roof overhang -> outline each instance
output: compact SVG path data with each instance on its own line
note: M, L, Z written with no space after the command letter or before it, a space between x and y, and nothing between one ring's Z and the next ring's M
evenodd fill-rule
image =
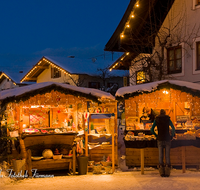
M130 86L124 87L118 89L115 95L116 99L119 100L129 99L129 98L144 94L155 92L155 91L163 89L173 89L178 90L182 92L185 92L193 96L195 96L200 97L200 84L193 83L191 82L175 80L163 80L159 81L148 83Z
M96 89L79 87L66 84L51 82L45 82L43 83L38 83L21 87L17 88L0 91L0 100L1 106L3 106L10 102L16 102L25 101L31 97L33 97L36 95L40 94L40 95L51 92L53 89L53 91L57 91L67 95L70 94L77 97L83 97L95 102L101 103L103 100L115 101L115 97L113 96L109 93Z
M135 57L136 55L134 53L130 52L127 52L125 53L114 62L109 68L110 71L115 70L129 70L130 64L131 66L131 62Z
M105 46L105 51L128 52L133 52L136 56L141 53L151 53L152 49L155 39L155 35L158 31L167 15L168 12L173 4L174 0L131 0L124 15L115 31L110 39Z

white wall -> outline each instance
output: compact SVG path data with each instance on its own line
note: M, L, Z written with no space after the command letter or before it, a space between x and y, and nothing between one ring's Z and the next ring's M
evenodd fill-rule
M68 84L73 85L75 86L74 82L72 80L68 75L63 73L62 71L61 73L61 77L59 78L51 78L51 66L49 66L49 69L45 69L38 77L37 79L37 83L47 82L51 82L66 83L70 83ZM75 79L73 80L77 80L78 76L76 75L71 76Z
M165 27L170 29L171 33L171 37L168 41L169 48L171 46L179 45L178 44L182 45L182 73L168 75L169 78L180 80L200 83L200 71L196 72L195 73L196 65L196 50L195 43L196 41L200 41L200 6L195 6L195 0L175 0L175 1L164 22L162 26L160 32ZM165 48L165 59L167 59L167 51Z
M15 85L12 83L13 82L7 79L5 79L1 82L0 86L0 90L2 90L14 88L19 87L18 85Z
M168 40L167 47L172 47L178 45L182 45L182 73L173 74L167 75L163 75L163 79L174 79L192 82L200 83L200 71L196 71L196 43L194 42L200 41L200 5L196 6L195 5L196 0L175 0L175 1L170 10L161 27L159 33L161 38L164 32L168 33L168 29L170 29L171 36ZM135 72L141 70L140 62L135 63L133 60L130 70L130 76ZM167 49L165 48L164 54L165 56L164 61L165 67L163 67L166 72L167 60ZM159 47L158 38L155 41L155 46L153 52L154 52L160 49ZM131 85L136 85L133 81ZM130 78L130 85L131 83L131 76Z

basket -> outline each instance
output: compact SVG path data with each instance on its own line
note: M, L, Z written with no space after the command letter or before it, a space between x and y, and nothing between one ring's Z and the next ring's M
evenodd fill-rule
M101 172L102 166L101 165L97 165L93 167L93 173L96 174L100 174Z
M62 155L53 155L53 159L62 159Z
M108 167L104 167L106 175L107 174L108 174L112 173L112 169L111 166L106 166Z
M111 161L107 162L105 161L101 161L101 164L105 167L113 165L112 164L112 162Z

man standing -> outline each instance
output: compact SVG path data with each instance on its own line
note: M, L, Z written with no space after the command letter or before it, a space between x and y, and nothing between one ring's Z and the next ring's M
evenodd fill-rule
M170 158L170 153L171 141L174 136L175 132L175 129L173 124L168 115L166 115L166 113L164 109L161 109L160 111L160 115L158 115L154 121L154 122L151 129L152 134L153 134L157 137L157 141L159 154L159 172L162 177L166 176L167 177L171 176L170 175L170 165L171 167ZM165 158L166 162L164 166L163 157L163 151L165 147ZM172 130L172 136L170 136L170 132L169 125L171 126ZM158 134L156 134L154 130L157 125Z

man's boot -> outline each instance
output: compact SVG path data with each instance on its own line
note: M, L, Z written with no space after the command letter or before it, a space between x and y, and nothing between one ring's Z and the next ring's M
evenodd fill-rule
M165 175L165 169L161 164L159 167L159 172L161 177L164 177Z
M170 166L166 165L165 170L165 176L168 177L170 176L170 168L171 170Z

